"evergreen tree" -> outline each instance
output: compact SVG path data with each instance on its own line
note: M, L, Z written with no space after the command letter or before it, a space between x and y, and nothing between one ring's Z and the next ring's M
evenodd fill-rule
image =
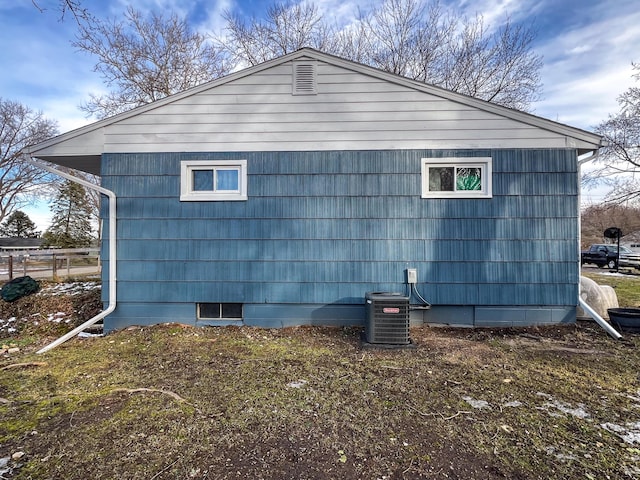
M0 236L14 238L37 238L40 232L36 231L36 224L23 212L18 210L12 213L0 226Z
M52 224L43 236L45 246L55 246L63 248L80 248L90 246L93 240L91 232L91 206L85 188L80 184L67 180L61 185L57 196L51 207L53 213Z

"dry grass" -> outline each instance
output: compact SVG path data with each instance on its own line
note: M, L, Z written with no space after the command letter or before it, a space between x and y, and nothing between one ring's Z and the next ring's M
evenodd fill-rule
M360 328L299 328L272 330L249 328L193 328L179 325L133 328L100 338L75 339L41 356L33 353L51 339L51 331L25 328L2 341L18 346L19 351L0 356L0 459L23 452L0 469L0 477L20 479L186 479L414 479L418 478L499 479L640 479L640 335L629 335L617 343L591 322L570 326L512 330L411 329L416 349L398 350L361 349L359 342Z
M626 427L640 421L638 337L616 343L590 324L580 326L521 331L479 331L420 328L411 332L418 349L393 351L360 349L357 329L298 328L279 330L240 328L197 329L174 325L130 329L102 338L75 340L40 357L27 350L0 360L0 367L23 362L23 367L0 371L0 458L20 451L26 454L12 465L14 478L279 478L511 478L534 479L634 478L640 475L638 443L627 443L606 424Z
M637 274L638 270L633 270L633 274L612 274L604 270L596 269L584 269L582 274L594 280L599 284L612 286L615 290L621 307L640 307L640 275Z

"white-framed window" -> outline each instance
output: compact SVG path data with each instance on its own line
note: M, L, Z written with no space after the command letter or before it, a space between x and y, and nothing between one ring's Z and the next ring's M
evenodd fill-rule
M488 157L474 157L472 158L423 158L421 167L422 187L422 198L492 198L492 159Z
M247 200L247 160L194 160L194 161L181 161L181 184L180 201L238 201Z

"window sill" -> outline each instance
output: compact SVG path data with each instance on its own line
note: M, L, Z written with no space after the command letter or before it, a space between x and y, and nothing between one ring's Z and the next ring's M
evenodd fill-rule
M199 194L191 194L180 195L180 201L186 201L184 202L195 201L247 201L248 197L246 195L232 194L213 194L209 193Z

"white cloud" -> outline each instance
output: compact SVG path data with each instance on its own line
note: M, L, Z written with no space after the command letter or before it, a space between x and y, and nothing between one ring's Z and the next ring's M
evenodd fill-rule
M237 6L233 0L219 0L210 4L205 9L206 19L199 24L197 28L204 33L219 35L222 35L225 23L226 23L223 17L224 12L234 10Z
M536 104L536 112L540 115L555 120L582 128L590 129L607 118L608 114L614 113L618 110L617 98L631 83L630 75L631 71L630 66L622 69L590 72L559 80L554 84L545 84L545 99ZM547 77L553 77L552 73Z
M324 0L319 0L314 2L318 9L320 14L324 16L332 22L334 22L340 27L352 24L355 22L361 13L365 13L381 2L379 1L373 1L364 5L356 1Z
M15 2L15 0L0 0L0 11L5 10L13 10L17 8L25 9L28 8L33 9L36 14L39 11L29 2Z
M586 53L592 50L593 46L588 44L587 45L583 45L577 46L567 52L569 56L570 55L574 55Z
M506 18L510 18L514 22L527 21L540 12L544 6L545 2L530 0L481 0L475 1L461 0L452 6L464 15L468 17L473 17L476 15L482 15L486 27L494 29L500 26Z
M60 133L64 133L91 123L96 120L86 118L85 114L79 110L78 105L87 97L77 96L69 96L63 98L57 97L53 97L46 100L42 106L42 110L45 117L56 120L57 121Z
M607 8L597 5L583 11L586 18L596 18L587 28L576 23L574 27L565 29L564 33L549 39L540 45L538 50L544 57L544 66L542 73L544 84L544 100L535 105L536 113L551 119L588 129L606 119L608 114L617 111L617 97L633 84L631 76L631 62L640 60L640 52L636 49L640 42L640 11L630 4L620 4L615 8Z
M47 230L51 223L52 214L48 203L42 200L37 200L32 205L21 208L21 209L36 225L36 230L37 230L43 233Z
M153 12L161 14L168 14L175 13L182 17L186 17L195 2L191 2L182 0L136 0L134 3L129 0L119 0L112 3L109 10L111 15L118 17L130 6L143 13L148 14Z

